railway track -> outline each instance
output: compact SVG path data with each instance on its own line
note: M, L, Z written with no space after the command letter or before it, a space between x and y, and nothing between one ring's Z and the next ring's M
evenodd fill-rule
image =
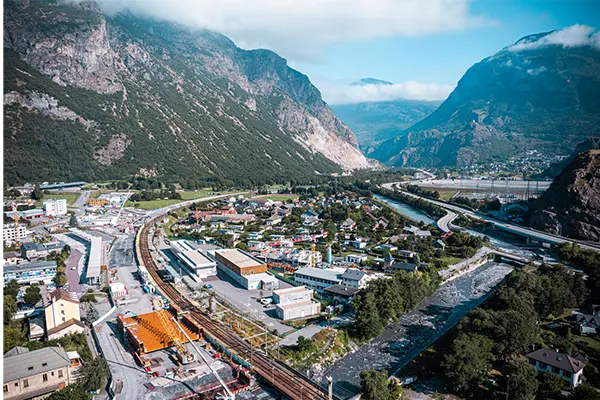
M188 310L191 316L207 333L220 342L239 357L247 359L251 358L251 364L257 373L279 391L292 399L309 400L321 400L328 399L327 391L318 384L278 360L269 358L266 354L259 350L253 349L251 345L239 336L211 319L184 297L179 292L172 284L162 281L156 272L157 267L149 249L149 233L151 228L161 216L156 216L141 227L136 238L136 255L139 263L145 266L157 286L158 290L171 302L175 304L183 310Z

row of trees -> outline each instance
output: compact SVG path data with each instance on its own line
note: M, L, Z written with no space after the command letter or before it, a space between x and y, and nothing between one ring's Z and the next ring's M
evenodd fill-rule
M368 286L357 295L353 301L353 307L356 313L355 320L351 331L352 335L361 340L367 340L377 336L390 324L396 322L405 313L411 310L426 297L432 294L439 284L440 278L434 268L430 267L419 274L415 274L402 271L398 272L390 279L379 279L370 282Z

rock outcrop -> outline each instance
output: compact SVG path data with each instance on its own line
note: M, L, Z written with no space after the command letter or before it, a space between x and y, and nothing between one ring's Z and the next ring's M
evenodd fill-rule
M596 241L600 240L600 150L589 150L579 154L556 178L547 191L533 203L530 218L530 225L534 228L578 239Z

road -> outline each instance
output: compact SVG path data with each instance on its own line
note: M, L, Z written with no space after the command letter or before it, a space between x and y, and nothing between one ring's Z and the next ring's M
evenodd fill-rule
M458 189L502 190L509 190L524 191L529 189L529 191L533 192L537 190L544 191L550 186L551 181L537 181L515 180L486 180L464 179L426 179L424 180L418 180L410 183L415 183L422 187L435 188Z
M591 249L596 251L600 251L600 246L591 244L587 242L555 235L502 221L497 220L484 214L464 208L459 206L428 198L404 191L402 191L403 194L429 202L456 213L461 213L471 218L482 219L488 222L492 223L498 227L515 234L526 236L553 244L569 243L576 242L583 248ZM394 186L404 182L394 182L381 185L388 190L397 190Z
M72 249L69 257L66 261L66 274L68 279L69 285L69 291L79 293L81 293L84 289L80 284L80 275L83 271L83 268L79 269L78 267L82 258L83 254L78 251L74 249ZM76 270L71 270L74 266ZM83 263L80 264L83 266Z
M451 231L451 224L454 219L459 215L453 211L447 210L446 209L447 213L444 217L440 218L437 222L438 227L442 232L446 233Z
M83 215L84 211L83 209L85 205L90 197L91 193L91 191L87 190L85 192L84 190L73 205L73 208L75 211L76 216L79 217Z

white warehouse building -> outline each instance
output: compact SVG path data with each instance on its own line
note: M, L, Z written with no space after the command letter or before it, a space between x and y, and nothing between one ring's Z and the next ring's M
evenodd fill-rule
M276 309L275 309L277 317L285 321L288 320L308 317L314 315L319 314L321 310L321 304L313 299L313 290L308 289L304 286L299 286L290 288L277 290L273 290L273 299L276 304Z
M217 265L215 260L211 257L209 253L204 253L194 247L184 240L179 240L175 241L171 241L171 250L176 257L183 263L185 267L201 279L205 279L209 276L213 276L217 274Z
M58 216L62 216L67 214L67 199L49 199L43 201L43 207L47 216L50 217Z
M316 289L317 291L322 290L330 286L342 283L341 275L345 272L346 268L325 268L327 269L307 267L308 268L301 268L295 271L294 278L296 284L304 285Z

